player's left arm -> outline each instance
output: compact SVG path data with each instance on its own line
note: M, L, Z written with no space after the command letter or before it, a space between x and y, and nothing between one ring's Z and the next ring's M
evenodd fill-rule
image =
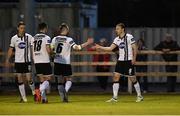
M133 56L132 62L133 66L136 62L137 51L137 47L136 43L132 43L134 44L131 44L132 48L132 52Z

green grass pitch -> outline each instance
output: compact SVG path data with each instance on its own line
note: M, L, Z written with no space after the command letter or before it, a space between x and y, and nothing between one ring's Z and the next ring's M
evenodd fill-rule
M18 103L19 97L16 95L1 95L0 98L0 113L1 115L6 114L13 114L17 115L21 114L36 115L40 114L45 115L55 114L80 115L80 114L87 115L112 115L110 114L119 115L132 115L130 114L137 115L141 115L139 114L148 115L154 115L152 114L161 115L179 115L180 113L180 95L176 94L148 94L144 95L144 101L140 103L136 103L135 100L135 95L130 95L128 94L124 95L120 95L119 100L117 103L106 103L105 101L112 97L111 96L110 94L102 95L84 95L86 94L78 95L70 95L69 98L70 102L68 103L64 103L60 102L60 100L59 96L55 94L56 95L49 95L48 97L49 103L47 104L38 104L33 102L33 100L32 96L28 96L28 103Z

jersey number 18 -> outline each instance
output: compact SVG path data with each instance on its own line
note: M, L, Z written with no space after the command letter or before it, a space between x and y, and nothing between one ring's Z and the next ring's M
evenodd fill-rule
M34 51L40 51L41 49L42 40L38 40L34 41Z

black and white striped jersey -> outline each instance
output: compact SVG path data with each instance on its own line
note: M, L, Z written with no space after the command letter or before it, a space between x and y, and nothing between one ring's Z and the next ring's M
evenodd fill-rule
M132 35L127 33L126 33L124 37L122 38L119 37L119 36L114 39L113 44L116 44L114 45L118 46L119 50L119 56L118 61L125 61L132 60L133 56L132 50L132 46L131 45L135 43L135 41Z
M27 33L25 33L23 37L18 36L17 34L12 37L11 40L10 47L14 48L15 50L15 63L22 63L31 62L30 55L30 51L31 41L33 37L29 34Z

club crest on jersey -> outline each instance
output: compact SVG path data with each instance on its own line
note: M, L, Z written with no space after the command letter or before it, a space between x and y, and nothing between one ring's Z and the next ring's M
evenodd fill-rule
M24 49L26 46L25 42L20 42L18 45L18 46L20 49Z
M119 48L123 49L125 47L125 43L123 42L122 41L119 45Z

